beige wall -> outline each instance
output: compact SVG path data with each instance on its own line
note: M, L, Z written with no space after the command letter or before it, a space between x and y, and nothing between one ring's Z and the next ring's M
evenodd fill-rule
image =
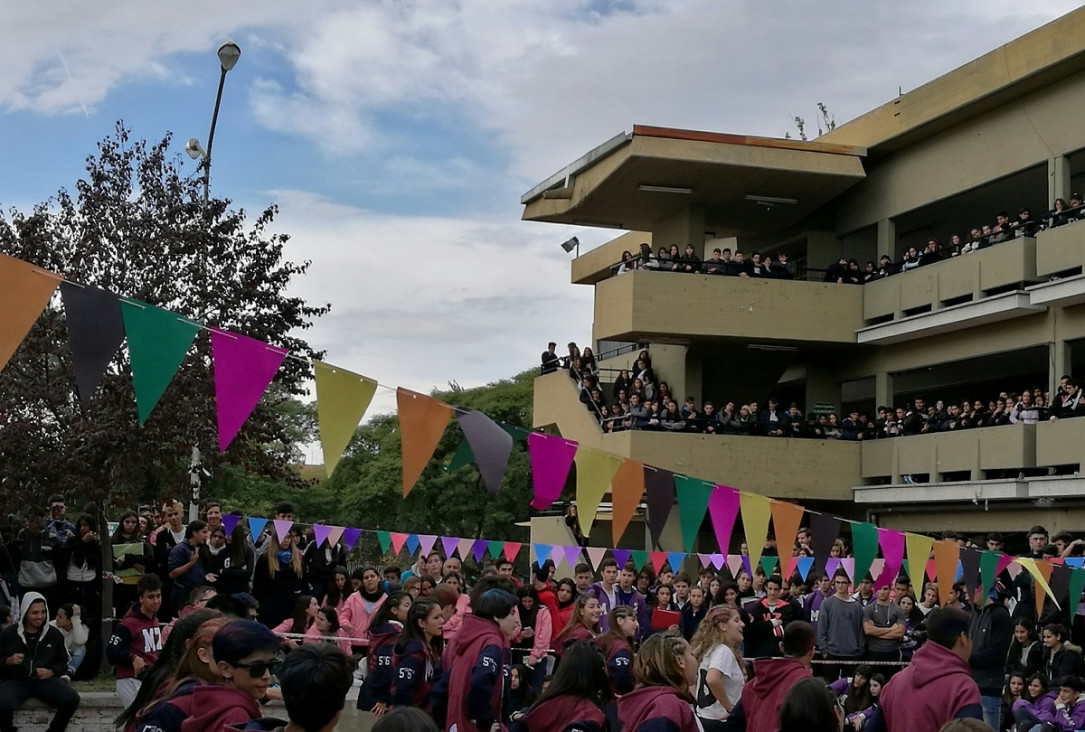
M627 250L635 256L640 252L640 243L652 244L652 236L650 232L632 231L626 233L574 258L571 267L571 281L575 284L592 284L611 275L613 265L621 260L623 252Z
M997 427L878 440L862 443L862 474L864 479L889 478L891 483L901 483L901 475L930 474L930 482L940 482L945 473L969 471L969 480L981 480L985 477L982 471L1031 468L1036 466L1036 426L1019 424Z

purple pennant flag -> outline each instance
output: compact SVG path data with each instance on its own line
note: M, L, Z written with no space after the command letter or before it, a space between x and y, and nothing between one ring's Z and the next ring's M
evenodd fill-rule
M724 554L720 553L715 553L710 556L711 563L717 571L721 570L725 562L726 558Z
M361 529L350 527L344 527L342 537L347 550L351 550L359 538L361 533Z
M456 419L475 458L475 462L487 492L492 497L496 494L505 474L511 454L513 443L513 437L486 415L478 411L464 411L456 410Z
M239 515L231 514L223 514L221 516L223 527L228 537L231 534L239 521L241 517Z
M435 535L418 535L418 540L422 558L424 558L428 556L432 550L437 538Z
M743 567L749 576L753 578L753 573L752 569L749 555L741 555L741 559Z
M440 540L444 551L444 555L446 559L452 556L455 551L460 540L458 537L454 537L442 536Z
M330 531L330 527L322 524L314 524L313 527L315 544L318 548L322 546L326 539Z
M711 558L709 554L702 553L698 553L697 555L700 562L702 568L707 568L711 562Z
M612 554L620 569L624 568L628 561L631 555L631 550L612 548Z
M533 432L528 437L529 458L532 470L534 496L530 505L537 510L543 510L553 503L559 497L567 479L578 445L559 437Z
M564 549L564 554L566 562L570 567L575 567L578 562L579 562L581 554L581 548L578 546L566 546Z
M905 550L905 536L902 532L886 528L878 528L879 542L885 562L883 570L875 580L874 589L893 584L899 573Z
M648 509L647 518L653 546L658 546L663 528L676 499L674 475L671 471L658 468L654 470L646 469L644 473L646 502Z
M472 553L476 562L477 563L481 563L483 557L488 547L488 542L483 539L479 539L473 542Z
M272 381L288 351L245 336L212 329L211 339L220 453L225 451Z
M839 536L840 519L829 514L810 511L811 530L813 534L812 547L815 558L815 566L825 563L830 557L831 550L835 541ZM828 569L828 565L824 564L827 574L831 577L833 572Z
M293 526L293 521L282 519L275 519L274 522L275 531L277 539L281 542L285 540Z
M735 520L739 511L740 499L739 492L735 489L727 486L717 485L710 496L708 507L713 528L718 544L718 548L721 553L728 553L730 540Z
M825 571L828 576L833 577L837 569L840 567L841 559L831 557L826 559L825 566Z

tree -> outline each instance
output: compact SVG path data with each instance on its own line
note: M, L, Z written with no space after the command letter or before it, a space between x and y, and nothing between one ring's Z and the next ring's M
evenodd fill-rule
M829 131L833 130L836 126L835 117L823 102L818 102L816 105L818 112L816 117L817 127L817 135L819 137ZM806 123L805 119L797 115L792 115L792 121L796 128L800 139L806 141L809 139L806 131ZM785 139L791 139L791 132L785 133Z
M284 234L270 232L277 209L271 205L249 223L244 211L232 209L228 200L213 198L204 206L199 179L183 175L178 157L168 155L169 133L159 143L134 142L120 121L113 136L102 141L86 162L87 176L76 183L74 196L64 189L26 214L15 210L0 214L0 251L85 283L176 312L210 326L238 332L283 348L298 356L320 357L297 334L330 308L285 295L292 279L305 273L310 264L283 261ZM118 353L95 395L86 404L77 399L65 320L58 294L0 375L0 475L5 476L3 503L9 508L43 500L43 492L62 491L77 500L95 500L121 505L187 495L190 446L198 446L212 475L228 466L279 481L301 482L291 465L295 441L305 435L304 411L295 404L309 370L306 361L287 357L267 393L226 452L218 454L209 339L201 333L145 426L139 425L125 348Z

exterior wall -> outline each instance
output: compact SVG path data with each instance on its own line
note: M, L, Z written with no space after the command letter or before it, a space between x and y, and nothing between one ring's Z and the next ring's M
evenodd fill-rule
M652 234L648 232L630 231L602 245L580 255L573 259L571 280L575 284L592 284L611 275L611 266L621 260L622 253L626 250L635 255L639 253L641 242L652 244Z
M1078 465L1079 472L1085 463L1085 418L1063 419L1055 422L1043 422L1036 425L1036 465L1043 466Z
M1021 424L953 432L910 436L864 442L862 446L862 477L866 479L891 478L890 483L900 483L902 475L929 474L931 482L940 482L945 473L968 471L972 480L983 480L983 470L1015 470L1035 467L1037 463L1037 426Z
M1043 277L1078 268L1082 268L1085 263L1085 228L1085 224L1079 223L1042 231L1037 236L1036 265L1036 275Z

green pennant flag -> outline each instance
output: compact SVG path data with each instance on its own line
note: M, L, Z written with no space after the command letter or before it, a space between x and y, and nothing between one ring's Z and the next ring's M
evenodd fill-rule
M1069 613L1071 618L1075 617L1078 605L1083 591L1085 591L1085 569L1072 569L1069 585Z
M853 552L855 560L855 571L854 576L856 584L867 574L873 561L877 555L879 544L878 528L872 524L864 522L852 522L852 530Z
M707 511L710 498L716 486L701 480L680 475L675 475L674 479L678 506L680 526L684 547L687 552L691 552L701 525Z
M778 557L774 556L763 556L759 563L763 570L766 577L771 577L776 564L777 564Z
M144 424L178 369L200 328L198 324L163 309L137 302L121 299L122 313L126 334L139 422Z
M389 531L377 530L377 537L382 550L385 554L388 551L391 544L391 539Z
M633 550L631 553L631 557L635 567L639 571L647 561L649 557L649 552L644 550Z
M452 472L466 466L471 465L474 461L474 455L467 440L462 438L449 462L445 468L446 472Z
M503 553L505 542L500 540L490 540L488 543L488 551L492 558L497 559L501 559Z
M980 561L980 565L982 588L982 595L985 597L989 593L997 578L997 569L1000 557L1002 552L993 550L985 550L981 556Z

